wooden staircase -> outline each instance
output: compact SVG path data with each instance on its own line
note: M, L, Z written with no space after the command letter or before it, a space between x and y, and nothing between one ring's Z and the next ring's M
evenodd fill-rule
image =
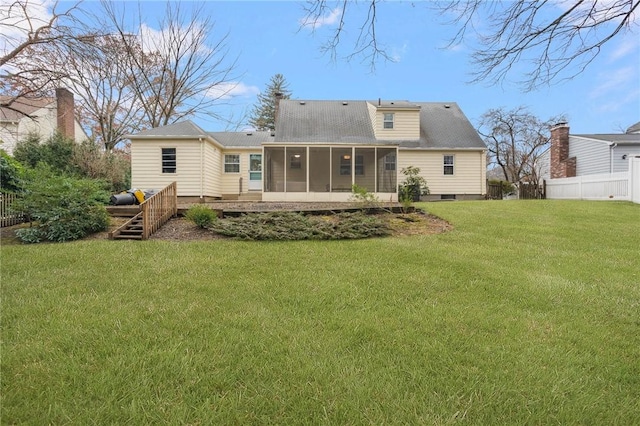
M108 234L110 239L146 240L172 217L176 217L177 213L177 187L176 182L174 182L141 203L140 208L142 210L118 228Z
M110 239L121 239L138 240L142 240L144 232L143 218L142 211L133 217L122 226L115 235L110 235Z

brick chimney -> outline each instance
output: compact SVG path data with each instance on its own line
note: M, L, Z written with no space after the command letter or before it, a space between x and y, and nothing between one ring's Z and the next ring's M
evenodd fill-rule
M280 105L281 100L282 100L284 95L280 92L276 92L278 93L275 93L275 102L274 123L274 129L270 129L272 130L272 134L275 134L275 127L277 123Z
M551 127L550 131L551 135L550 162L550 175L552 179L571 177L576 177L576 157L569 158L569 125L565 122L561 122Z
M75 139L75 124L74 101L74 96L70 91L64 88L56 88L57 108L57 128L61 135L70 139Z

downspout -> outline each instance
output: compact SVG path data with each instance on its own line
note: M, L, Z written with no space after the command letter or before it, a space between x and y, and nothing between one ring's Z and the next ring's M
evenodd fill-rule
M204 160L204 142L203 138L199 138L200 145L201 149L200 158L201 156L201 162L200 183L200 201L202 202L204 198L204 172L205 174L204 165L205 161Z
M615 147L617 147L617 143L610 143L610 173L613 173L613 152Z

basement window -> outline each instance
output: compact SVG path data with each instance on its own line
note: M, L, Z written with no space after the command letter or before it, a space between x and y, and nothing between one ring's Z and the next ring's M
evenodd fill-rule
M176 148L162 148L161 152L162 160L162 173L176 173Z
M394 127L394 114L392 113L384 113L383 126L384 129L393 129Z
M224 173L240 173L240 155L236 154L225 154L224 159Z

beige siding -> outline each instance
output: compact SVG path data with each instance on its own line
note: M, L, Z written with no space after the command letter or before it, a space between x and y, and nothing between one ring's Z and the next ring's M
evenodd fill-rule
M399 171L408 166L414 166L420 168L421 174L426 180L431 193L435 195L444 194L455 194L462 195L466 194L481 195L486 193L486 164L485 153L481 151L423 151L399 150L398 166ZM454 175L444 175L443 160L444 155L454 155ZM398 179L401 183L404 177L401 173Z
M132 187L142 189L160 189L174 181L177 181L178 196L215 196L215 194L205 194L205 186L202 178L203 163L201 142L197 140L187 141L183 140L169 141L157 141L133 140L131 144L132 172ZM162 173L162 165L161 152L162 148L176 148L176 173Z
M262 148L256 148L254 149L230 149L226 150L221 154L220 161L220 165L221 187L223 195L239 195L240 191L240 178L242 178L242 193L248 193L249 173L249 164L250 154L262 154ZM224 156L225 154L240 155L240 173L224 173Z
M376 113L376 119L374 123L374 130L376 138L382 140L415 140L420 138L420 110L394 110L385 108L383 109L378 109ZM384 129L384 113L394 113L394 129Z
M221 150L212 144L205 143L204 149L205 153L204 172L204 177L205 195L215 197L220 197L222 194L222 184L221 179L222 163L223 159Z

